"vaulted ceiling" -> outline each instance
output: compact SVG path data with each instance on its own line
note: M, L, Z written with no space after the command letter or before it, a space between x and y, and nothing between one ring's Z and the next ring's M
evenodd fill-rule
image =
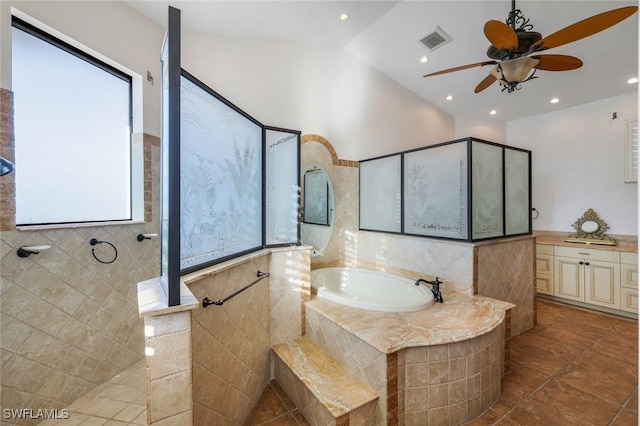
M171 5L181 9L182 30L252 38L302 41L330 44L344 49L453 116L468 119L508 121L637 91L637 84L626 83L631 77L638 77L638 13L616 25L592 36L544 52L579 57L585 63L580 69L562 72L536 71L536 78L522 84L520 90L508 94L496 83L478 94L474 93L475 86L488 75L491 66L478 67L427 78L422 75L445 69L488 60L486 53L489 43L482 32L485 22L492 19L505 21L512 5L510 0L434 1L417 0L391 1L217 1L124 1L130 6L165 27L167 7ZM617 1L540 0L517 2L516 6L543 37L578 21L609 10L639 4L633 1ZM419 41L438 26L450 37L451 41L431 51ZM350 18L342 22L337 18L345 12ZM425 64L419 61L424 55L429 59ZM552 98L560 100L555 104L549 103ZM491 109L498 113L490 116Z

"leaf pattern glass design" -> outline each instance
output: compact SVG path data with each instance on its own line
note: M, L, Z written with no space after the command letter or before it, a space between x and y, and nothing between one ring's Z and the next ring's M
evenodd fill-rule
M467 220L467 143L463 142L446 144L406 153L404 157L404 232L410 234L460 239L468 239Z
M181 115L180 252L182 270L213 261L262 246L262 127L182 75L181 80Z
M504 236L503 229L503 172L502 147L477 141L472 141L472 230L472 239L478 239Z

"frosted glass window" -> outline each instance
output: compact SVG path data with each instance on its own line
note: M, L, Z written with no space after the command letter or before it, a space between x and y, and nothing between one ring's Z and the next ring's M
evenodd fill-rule
M132 216L131 195L131 78L45 34L35 33L14 20L12 31L12 89L14 93L16 180L16 224L25 225L130 220Z
M503 236L503 147L476 141L472 141L472 231L472 239L479 239Z
M211 90L183 74L181 78L180 171L180 268L184 271L262 247L262 126L222 100Z
M505 148L505 234L509 235L524 234L529 232L530 216L530 188L529 152Z
M266 156L265 160L266 170L266 208L265 212L266 244L271 245L298 243L298 216L300 201L299 170L299 157L300 137L299 133L266 128L265 135Z
M359 163L360 213L360 229L393 232L401 232L401 155L392 156L364 161Z
M468 239L467 212L468 208L467 191L467 146L466 142L445 144L404 154L404 232L410 234L459 239Z

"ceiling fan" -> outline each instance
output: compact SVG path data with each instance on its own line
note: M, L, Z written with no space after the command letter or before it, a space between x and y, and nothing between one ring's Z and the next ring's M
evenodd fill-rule
M502 85L502 91L512 92L521 88L521 83L534 79L536 70L553 71L565 71L579 68L584 64L580 59L572 56L555 54L536 54L539 52L567 44L595 34L615 25L634 14L638 10L637 6L619 8L595 15L568 26L544 38L540 33L533 31L533 26L520 10L515 8L515 0L512 0L510 13L505 23L495 20L489 20L484 27L484 34L491 44L487 51L490 60L456 67L428 74L423 77L429 77L481 66L495 65L488 75L477 85L474 92L479 93L497 81Z

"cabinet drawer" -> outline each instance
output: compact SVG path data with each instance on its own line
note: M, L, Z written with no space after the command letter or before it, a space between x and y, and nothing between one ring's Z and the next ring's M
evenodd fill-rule
M638 290L631 289L625 288L621 288L621 304L620 309L624 311L636 313L638 312Z
M552 275L542 274L537 274L536 279L536 285L537 293L549 295L554 296L554 278Z
M632 264L637 265L638 263L638 257L637 253L623 252L620 253L621 260L620 258L621 263Z
M558 256L577 258L588 260L588 259L612 262L620 262L620 252L607 250L602 250L586 248L576 248L572 247L556 246L553 253Z
M536 270L538 274L543 273L541 274L546 274L553 275L553 255L542 254L538 253L536 256Z
M634 289L638 289L638 268L637 264L621 264L621 286Z
M554 253L554 246L545 244L537 244L536 247L537 254L553 255Z

